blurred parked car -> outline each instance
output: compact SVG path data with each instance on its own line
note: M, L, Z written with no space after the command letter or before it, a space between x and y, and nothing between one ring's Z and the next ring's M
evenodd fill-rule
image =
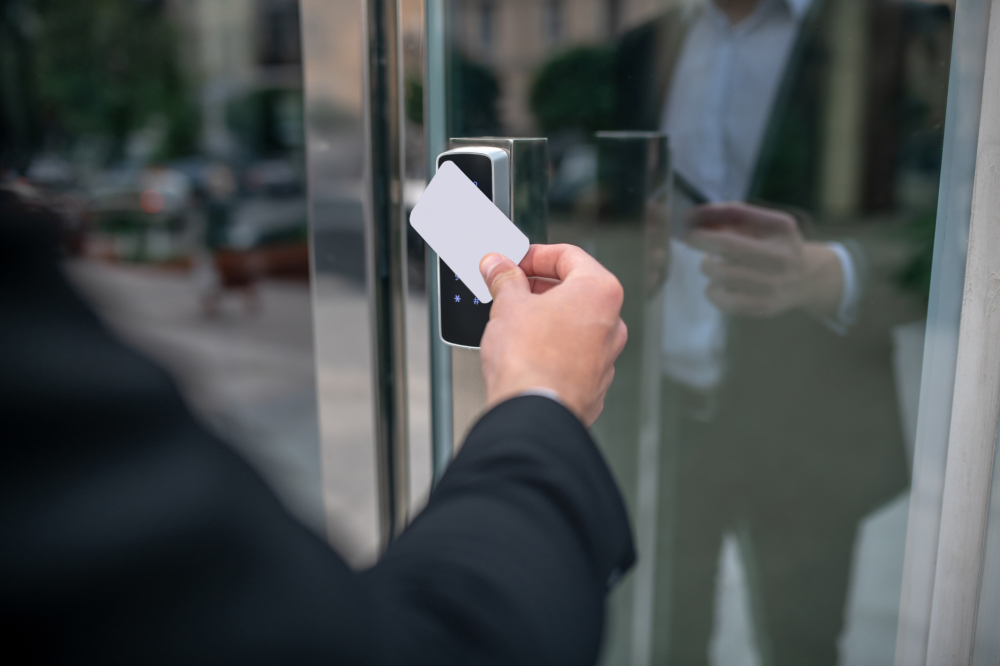
M246 192L253 195L284 196L302 194L305 190L305 179L301 167L291 160L286 158L271 158L257 161L250 164L243 173L242 183Z

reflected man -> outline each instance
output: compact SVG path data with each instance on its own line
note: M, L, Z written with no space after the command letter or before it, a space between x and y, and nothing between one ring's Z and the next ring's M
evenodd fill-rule
M857 528L862 517L902 492L909 479L893 376L891 326L920 316L920 305L899 292L890 259L899 248L899 224L934 206L905 196L904 185L915 180L936 188L940 159L940 124L946 93L951 20L947 7L875 0L712 0L700 5L681 4L623 36L616 55L617 129L666 131L677 171L715 203L688 211L682 242L673 243L671 272L666 287L664 339L664 416L676 414L677 429L665 428L664 446L676 447L676 505L670 562L669 610L657 609L655 659L669 651L671 664L707 663L719 554L724 534L735 533L747 571L758 647L766 664L835 664Z

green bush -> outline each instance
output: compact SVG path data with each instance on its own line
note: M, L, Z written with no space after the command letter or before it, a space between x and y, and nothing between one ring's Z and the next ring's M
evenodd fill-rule
M575 48L557 55L542 65L536 73L531 86L529 100L531 109L543 132L578 129L590 135L594 132L612 128L615 99L615 91L613 83L613 66L614 52L610 46L587 46Z
M190 151L196 144L199 124L197 106L180 65L178 36L163 2L137 2L133 0L36 0L24 3L36 18L32 58L33 77L48 133L71 138L83 135L111 138L111 158L120 157L129 134L144 127L156 116L167 121L165 140L159 151L162 157L170 157Z
M487 136L500 134L501 129L497 107L500 91L499 83L494 73L485 65L472 61L459 52L453 52L449 77L451 107L449 111L449 135L458 137L467 136Z

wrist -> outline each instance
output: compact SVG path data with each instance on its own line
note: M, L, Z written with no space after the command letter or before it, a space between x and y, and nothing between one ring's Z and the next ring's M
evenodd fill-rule
M553 381L548 377L523 375L512 381L487 382L487 407L491 409L496 406L511 399L527 395L535 395L549 398L565 407L581 420L585 421L585 408L573 391L560 388L560 383Z
M516 397L529 396L544 397L560 404L564 404L564 402L560 396L555 390L539 386L526 389L520 392Z
M821 318L835 318L842 298L844 282L839 258L835 252L824 243L804 243L803 255L805 265L804 288L800 306Z

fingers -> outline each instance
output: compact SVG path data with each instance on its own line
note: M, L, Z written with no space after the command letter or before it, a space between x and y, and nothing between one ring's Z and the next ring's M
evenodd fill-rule
M555 280L565 284L572 283L582 287L593 296L593 302L600 302L614 311L616 317L624 299L624 290L618 279L591 256L579 247L563 244L557 245L531 245L520 266L529 277ZM547 291L552 288L546 286L543 290Z
M770 316L776 313L775 305L772 300L754 295L729 291L718 285L709 285L705 292L708 299L723 311L732 314L756 317Z
M587 273L610 273L594 259L579 247L566 244L554 245L531 245L520 266L528 277L542 277L564 281L574 274Z
M765 296L774 294L779 288L778 278L773 274L765 273L721 260L710 255L706 255L702 261L702 271L713 283L729 291Z
M781 272L789 261L788 256L789 249L784 243L747 237L727 231L712 231L696 230L689 233L686 238L687 243L696 249L725 258L733 263L764 271Z
M691 209L689 220L693 226L705 229L727 229L748 235L760 237L766 236L798 234L798 224L792 216L781 211L740 203L723 203L721 204L708 204Z
M562 283L560 281L547 278L537 277L530 277L528 278L531 288L531 292L536 295L543 294Z
M480 270L494 300L501 298L507 298L526 295L530 293L530 285L524 272L508 258L498 253L491 253L484 256L480 263Z

